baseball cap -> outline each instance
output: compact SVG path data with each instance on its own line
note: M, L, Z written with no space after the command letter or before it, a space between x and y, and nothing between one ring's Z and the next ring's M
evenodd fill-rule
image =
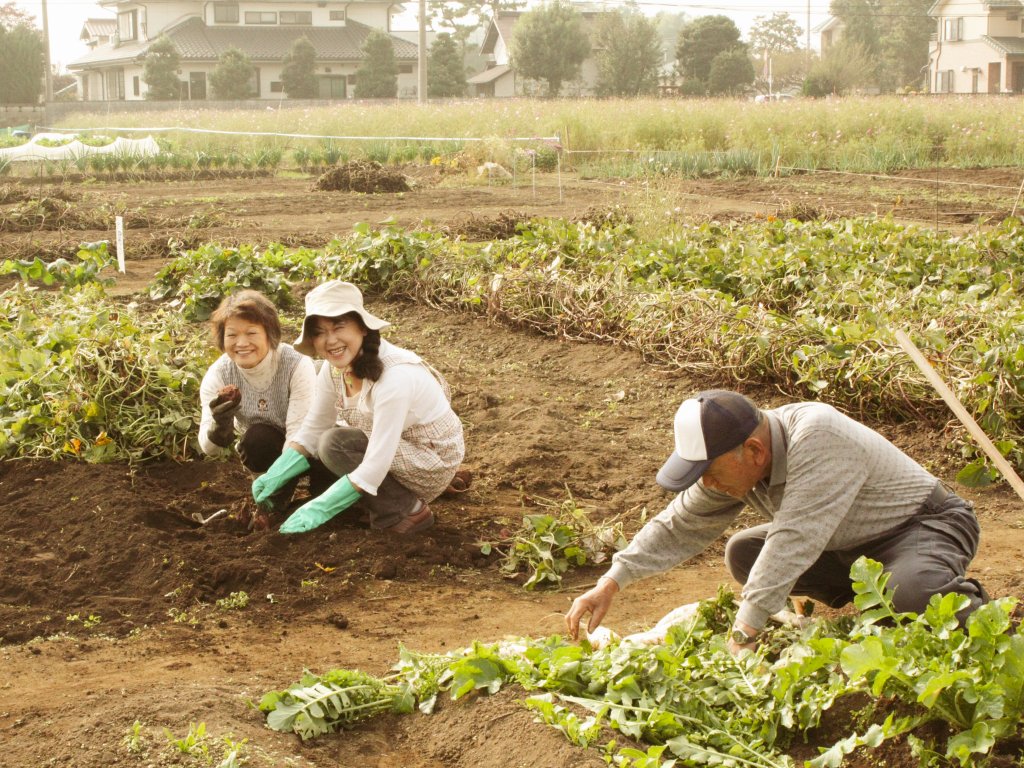
M658 484L670 491L680 492L692 485L704 474L712 460L741 445L753 432L759 423L760 411L753 402L739 393L723 390L707 390L699 393L681 404L674 417L675 449L656 476Z

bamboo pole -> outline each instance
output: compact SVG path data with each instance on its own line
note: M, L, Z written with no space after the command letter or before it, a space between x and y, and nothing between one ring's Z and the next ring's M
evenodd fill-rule
M896 340L917 366L953 412L960 420L988 457L1022 500L1024 500L1024 483L1013 468L988 437L953 392L945 383L913 341L901 330L895 330L894 335Z

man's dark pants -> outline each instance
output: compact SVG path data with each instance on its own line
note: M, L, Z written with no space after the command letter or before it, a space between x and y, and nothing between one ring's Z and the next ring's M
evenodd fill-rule
M958 615L962 624L970 613L990 599L980 582L965 577L966 569L976 553L979 537L979 526L971 504L948 491L940 484L915 516L874 540L850 549L827 551L799 577L791 594L809 597L834 608L852 602L854 595L849 573L853 563L862 555L878 561L891 576L887 586L894 590L893 607L900 612L923 612L931 596L935 594L959 593L971 598L971 604ZM736 581L744 585L765 543L771 525L765 524L742 531L728 539L725 555L726 564Z

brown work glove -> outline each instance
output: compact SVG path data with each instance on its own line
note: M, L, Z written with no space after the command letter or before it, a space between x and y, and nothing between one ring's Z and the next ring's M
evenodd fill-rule
M241 391L235 385L227 385L220 389L216 398L211 402L210 407L214 421L214 425L208 432L209 440L218 446L227 447L233 444L235 436L234 417L240 406L241 398Z

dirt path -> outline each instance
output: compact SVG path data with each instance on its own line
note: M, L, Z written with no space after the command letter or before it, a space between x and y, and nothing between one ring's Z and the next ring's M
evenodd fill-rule
M525 512L545 510L571 496L596 516L626 513L630 531L669 500L652 479L671 446L671 413L702 381L652 371L634 354L607 346L566 343L489 324L482 316L446 315L421 306L373 302L372 309L395 323L389 338L420 353L449 377L467 433L468 461L477 472L470 492L437 502L438 525L423 539L395 544L342 518L303 538L249 532L230 518L198 530L183 519L192 511L234 510L247 495L249 480L235 463L155 464L130 473L125 466L3 462L0 471L0 763L12 768L200 765L169 758L165 728L181 739L193 723L203 722L210 734L248 740L249 766L366 766L422 768L605 765L596 755L574 748L554 730L535 724L510 690L492 698L445 704L435 716L384 717L355 731L309 743L268 730L248 703L312 670L347 666L382 675L397 658L399 642L415 650L439 652L512 634L538 636L559 633L569 601L604 569L572 572L563 591L528 592L501 575L496 558L480 555L479 543L507 534ZM704 198L697 185L626 191L614 183L574 181L561 198L548 177L543 196L484 185L397 199L358 195L319 197L308 191L308 180L264 181L249 193L240 185L90 191L90 195L122 194L177 215L211 206L234 222L212 232L246 241L310 235L314 218L324 236L372 216L454 227L468 214L479 218L513 210L571 216L622 201L663 205L666 194L686 208L686 215L752 215L782 192L744 185L731 197L722 182L709 183ZM1006 488L962 492L977 503L984 538L973 571L996 596L1024 592L1022 505ZM710 596L726 579L720 543L700 559L632 590L617 602L606 623L626 632L650 625L675 605ZM942 425L874 425L949 481L957 468L943 449ZM160 260L134 259L119 291L140 291ZM251 602L242 610L220 610L215 603L245 590ZM66 245L82 232L53 231L31 236ZM130 753L123 740L139 720L141 753ZM769 405L782 401L777 392L745 390Z

